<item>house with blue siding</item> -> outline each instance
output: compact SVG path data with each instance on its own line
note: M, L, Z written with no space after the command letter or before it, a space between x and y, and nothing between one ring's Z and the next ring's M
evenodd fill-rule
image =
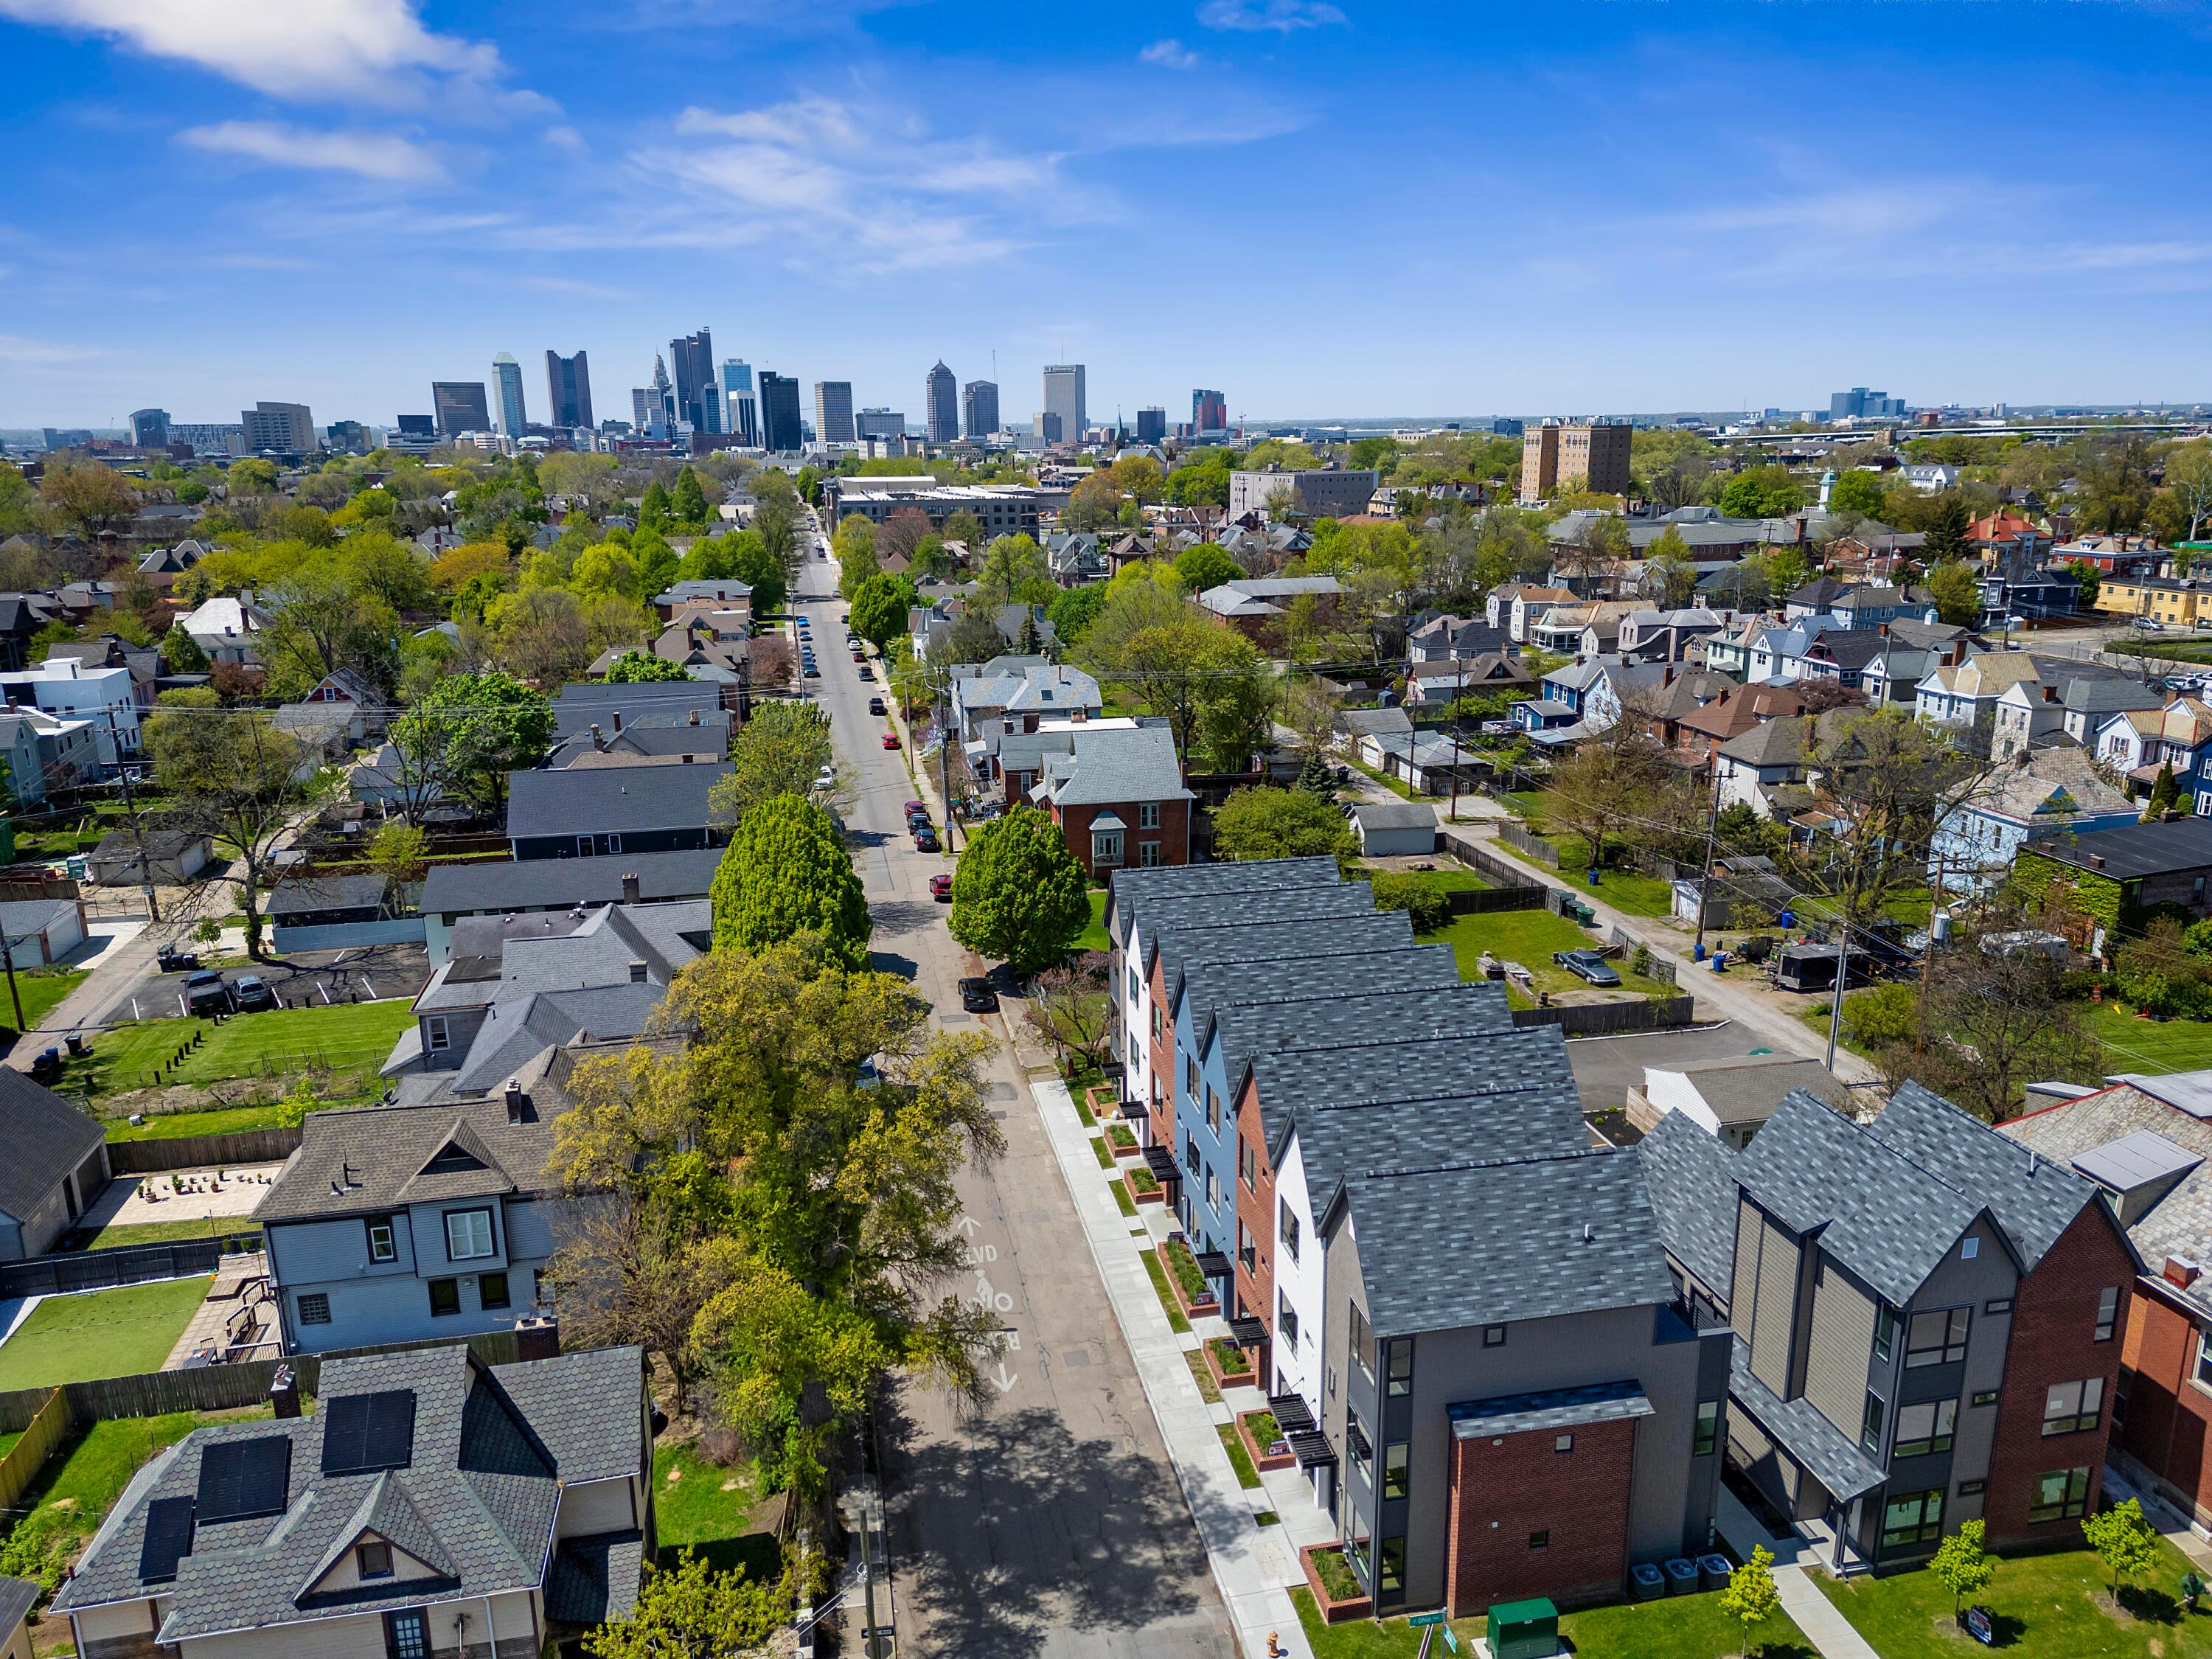
M2017 854L2028 842L2137 823L2140 809L2126 795L2104 780L2088 752L2075 747L2033 749L2001 768L1987 787L1954 809L1938 825L1930 847L1930 878L1950 890L1972 890L1997 885L2009 874Z

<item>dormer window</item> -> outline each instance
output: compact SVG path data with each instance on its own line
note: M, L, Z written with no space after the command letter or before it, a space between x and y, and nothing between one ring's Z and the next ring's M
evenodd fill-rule
M377 1540L364 1540L356 1548L357 1577L364 1580L385 1578L392 1576L393 1570L392 1548L389 1544Z

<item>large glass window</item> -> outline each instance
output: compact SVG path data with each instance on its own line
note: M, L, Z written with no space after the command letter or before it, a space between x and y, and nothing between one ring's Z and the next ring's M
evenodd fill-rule
M1915 1313L1909 1322L1905 1363L1907 1368L1919 1368L1964 1360L1972 1312L1966 1307Z
M1947 1451L1954 1443L1958 1401L1954 1399L1901 1406L1898 1413L1894 1456L1903 1458Z
M2090 1379L2051 1385L2048 1389L2041 1431L2045 1437L2094 1430L2100 1421L2104 1389L2103 1378Z
M1282 1249L1293 1263L1298 1260L1300 1244L1300 1225L1298 1217L1285 1200L1279 1204L1279 1230Z
M1376 1557L1378 1577L1377 1594L1403 1590L1406 1551L1406 1538L1401 1535L1381 1539Z
M495 1255L491 1213L488 1209L451 1212L445 1216L449 1260L456 1261L486 1258Z
M1863 1411L1861 1440L1862 1446L1869 1452L1879 1451L1886 1416L1886 1404L1881 1396L1871 1392L1867 1395Z
M2109 1286L2100 1291L2094 1340L2100 1343L2112 1340L2115 1333L2120 1290L2116 1286Z
M1393 1339L1389 1346L1386 1385L1388 1394L1392 1396L1403 1396L1410 1394L1413 1377L1414 1343L1411 1338Z
M1362 1311L1356 1304L1350 1306L1347 1324L1351 1362L1369 1385L1372 1386L1373 1377L1371 1353L1372 1333Z
M2033 1523L2080 1517L2085 1513L2090 1473L2087 1467L2047 1473L2038 1477L2027 1519Z
M1887 1364L1893 1358L1898 1321L1896 1312L1886 1304L1878 1307L1874 1340L1874 1356L1876 1362Z
M1716 1400L1699 1402L1697 1408L1692 1455L1703 1457L1717 1450L1723 1402Z
M1295 1348L1298 1334L1298 1322L1297 1313L1286 1294L1279 1296L1278 1316L1278 1330L1280 1339L1285 1345Z
M1941 1540L1944 1494L1940 1490L1893 1496L1884 1507L1881 1543L1884 1549L1919 1543L1932 1543Z
M1384 1449L1382 1496L1388 1499L1405 1498L1407 1495L1409 1482L1409 1444L1404 1441L1387 1443Z

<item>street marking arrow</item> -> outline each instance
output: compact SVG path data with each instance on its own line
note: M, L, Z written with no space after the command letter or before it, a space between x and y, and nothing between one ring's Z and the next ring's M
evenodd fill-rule
M997 1384L1002 1395L1012 1389L1018 1379L1018 1374L1009 1375L1002 1360L996 1376L991 1379Z

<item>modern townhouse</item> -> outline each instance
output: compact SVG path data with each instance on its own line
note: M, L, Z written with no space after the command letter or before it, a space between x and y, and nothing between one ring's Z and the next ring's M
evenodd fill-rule
M1995 1548L2078 1539L2078 1519L2097 1505L2137 1257L2099 1186L1908 1082L1879 1115L1863 1124L1803 1091L1788 1097L1745 1150L1736 1153L1682 1113L1670 1113L1638 1147L1656 1171L1650 1188L1679 1284L1702 1325L1724 1321L1733 1331L1729 1437L1733 1458L1771 1503L1844 1572L1924 1559L1963 1520L1983 1519Z
M91 718L57 716L33 707L14 704L0 713L0 755L8 767L6 783L19 809L43 810L51 790L68 789L100 775L100 751Z
M629 1616L656 1540L652 1473L653 1409L641 1350L622 1346L488 1366L459 1346L327 1362L312 1416L281 1403L277 1419L203 1426L155 1455L129 1486L54 1601L84 1659L134 1659L161 1653L220 1659L311 1655L532 1659L606 1621Z
M2134 802L2103 778L2087 751L2067 746L2030 750L1999 765L1984 783L1949 811L1936 827L1929 849L1930 879L1952 890L1984 890L2005 880L2019 853L2030 842L2135 823L2139 811Z

